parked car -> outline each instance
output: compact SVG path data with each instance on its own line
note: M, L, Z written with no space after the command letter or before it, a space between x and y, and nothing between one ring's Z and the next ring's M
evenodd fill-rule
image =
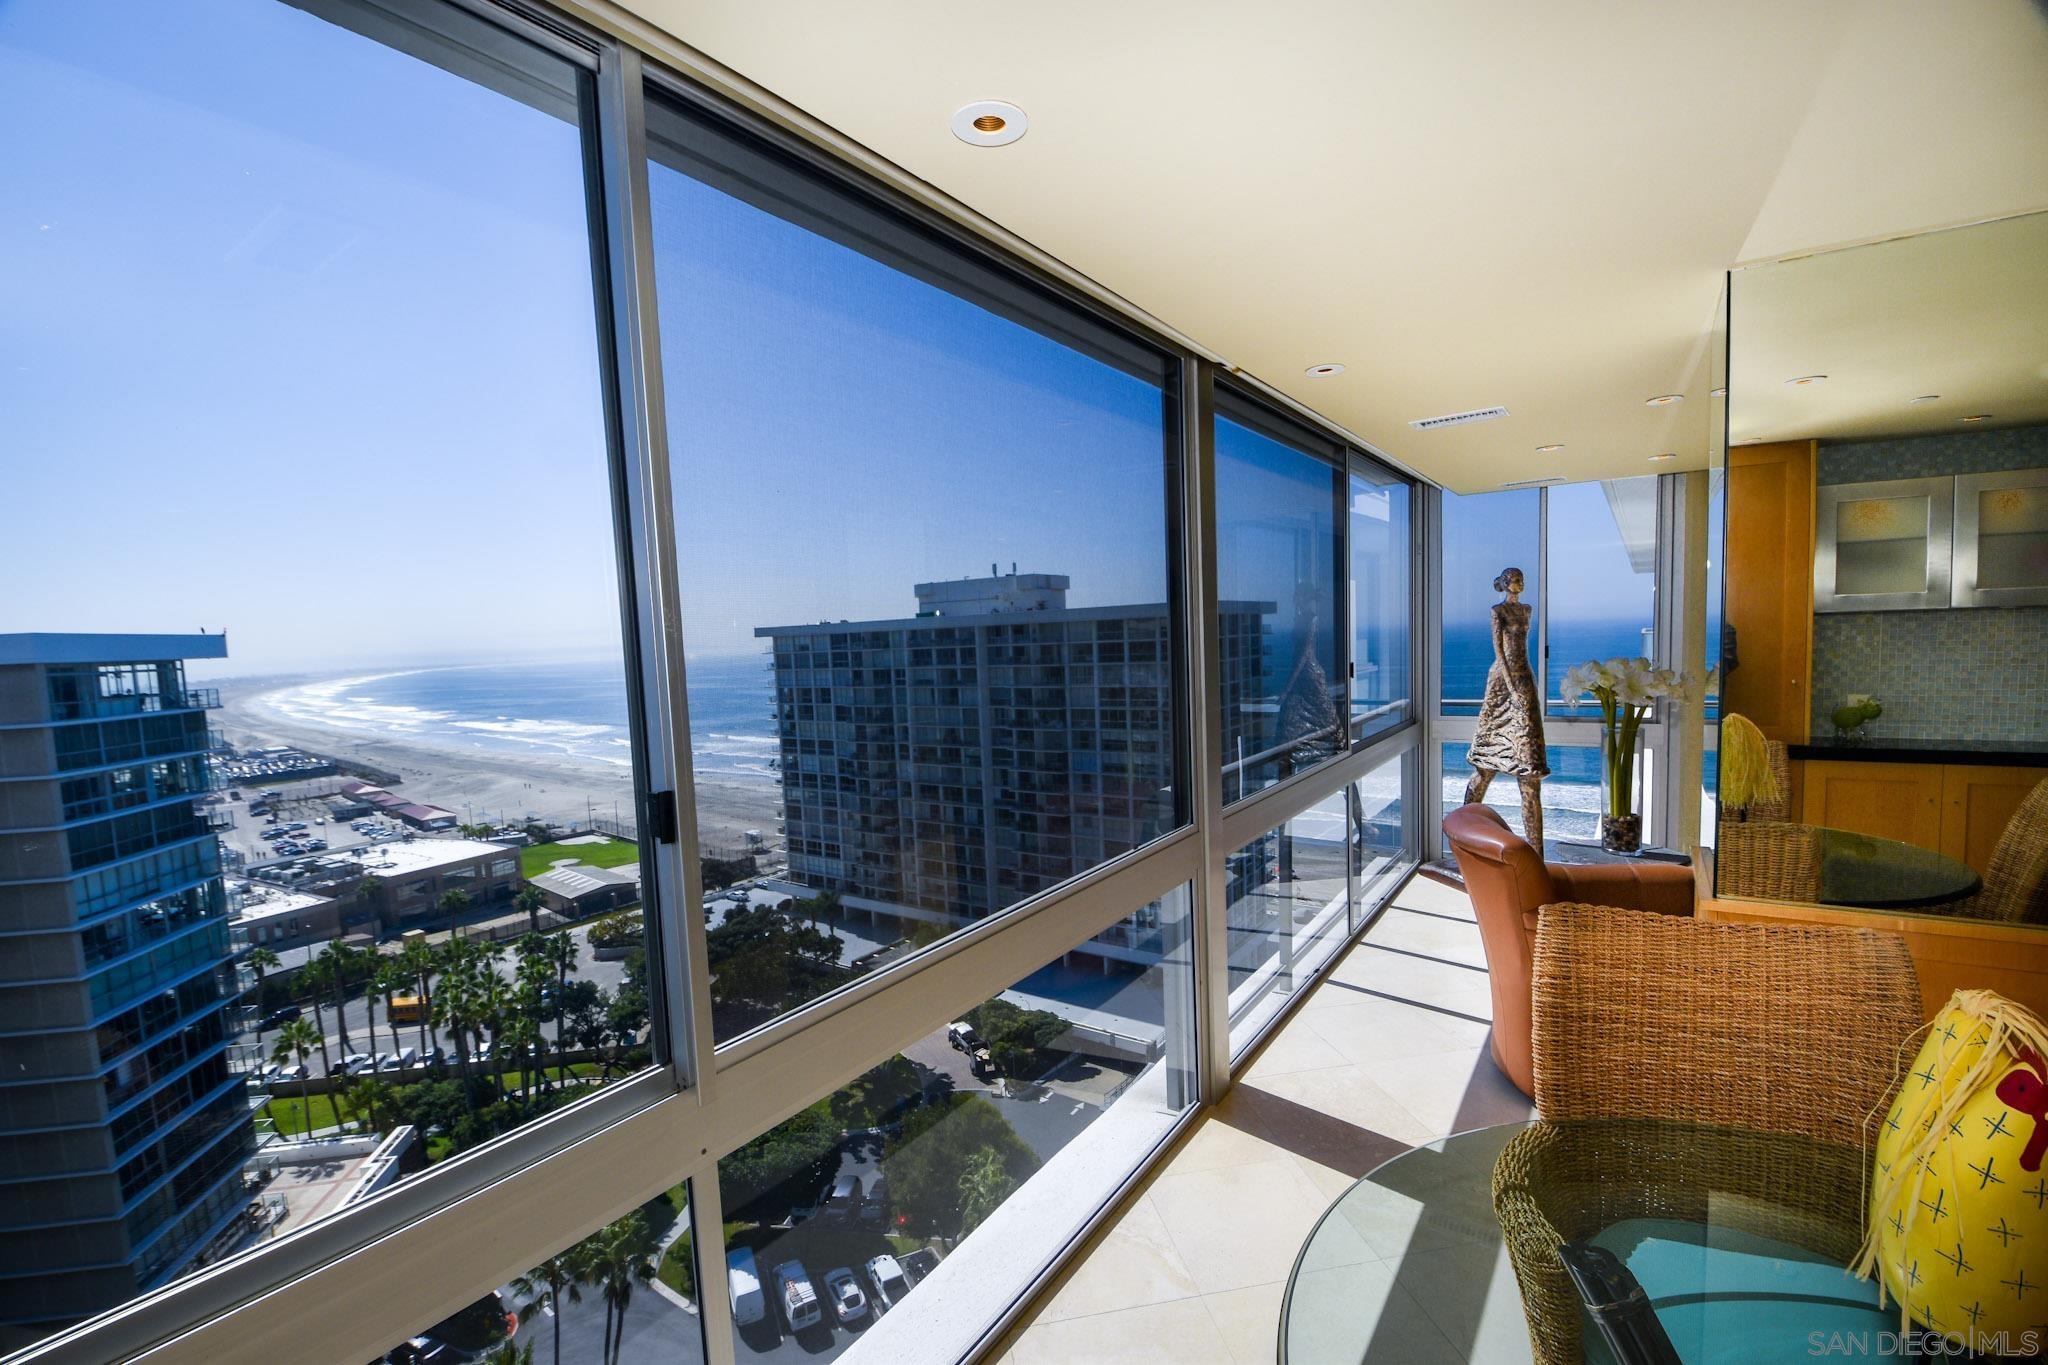
M977 1033L969 1023L956 1021L948 1026L948 1040L955 1049L972 1056L974 1052L984 1046Z
M841 1324L852 1324L868 1314L868 1301L851 1269L841 1267L828 1272L825 1277L826 1294L833 1306L836 1317Z
M263 1016L259 1023L259 1030L269 1030L279 1028L284 1024L300 1018L303 1012L301 1007L295 1004L287 1004Z
M369 1053L350 1053L341 1059L341 1069L346 1076L356 1076L371 1071L376 1064L377 1059Z
M751 1248L740 1247L727 1252L729 1294L733 1319L736 1325L744 1327L760 1322L765 1315L765 1301L760 1282L755 1258Z
M842 1172L820 1198L818 1216L823 1222L846 1222L854 1216L860 1201L860 1178L852 1172Z
M304 1082L307 1078L307 1068L301 1064L291 1064L281 1068L273 1078L272 1084Z
M817 1324L822 1319L821 1305L815 1289L800 1262L791 1260L778 1265L774 1273L780 1302L787 1327L794 1334Z
M901 1258L900 1263L909 1284L913 1286L932 1272L939 1263L938 1253L927 1247L908 1254Z
M882 1310L893 1308L909 1292L909 1284L894 1255L882 1254L869 1259L863 1266L872 1289L874 1303Z
M888 1184L886 1174L877 1170L868 1173L862 1180L862 1193L858 1216L860 1223L871 1225L880 1224L886 1218L888 1209Z

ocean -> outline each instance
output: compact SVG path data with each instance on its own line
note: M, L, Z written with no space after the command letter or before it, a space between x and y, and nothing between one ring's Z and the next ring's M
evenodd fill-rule
M442 747L563 759L622 768L631 766L623 671L616 661L590 661L518 665L498 664L388 671L321 681L269 695L264 703L289 718L375 736L410 740ZM767 654L692 657L686 664L696 772L706 776L776 782L772 676ZM1552 745L1545 804L1553 811L1552 832L1577 837L1594 833L1597 825L1598 749ZM1549 693L1553 698L1565 668L1584 659L1641 652L1641 629L1628 623L1558 622L1552 629ZM1443 677L1447 697L1472 699L1451 709L1474 715L1492 657L1490 639L1483 629L1446 631ZM1468 775L1462 742L1444 744L1444 800L1456 803ZM1489 802L1512 806L1515 790L1512 782L1495 781Z

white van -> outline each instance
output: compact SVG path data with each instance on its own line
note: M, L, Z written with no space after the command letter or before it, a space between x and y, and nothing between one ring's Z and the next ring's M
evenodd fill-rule
M728 1281L732 1315L735 1324L744 1327L760 1322L765 1314L765 1301L753 1252L742 1246L727 1253Z
M774 1272L786 1324L793 1334L817 1324L821 1317L821 1304L815 1289L800 1262L791 1260L779 1265Z

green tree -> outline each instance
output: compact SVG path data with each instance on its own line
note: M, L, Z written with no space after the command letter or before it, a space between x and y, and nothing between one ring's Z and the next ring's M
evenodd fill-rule
M656 1266L652 1258L653 1239L644 1214L636 1210L599 1231L580 1245L584 1280L598 1290L607 1306L602 1359L605 1365L617 1365L623 1343L623 1326L636 1286L649 1283L656 1277Z
M1037 1158L994 1105L979 1094L958 1094L921 1107L906 1117L899 1137L892 1142L881 1163L896 1203L915 1228L954 1238L962 1232L962 1184L971 1164L985 1151L993 1154L996 1165L1013 1184L1020 1184L1039 1167Z
M360 1132L385 1131L380 1121L387 1109L388 1090L386 1081L374 1075L364 1075L355 1078L345 1084L338 1096L355 1118Z
M494 1344L481 1359L481 1365L533 1365L534 1349L532 1344L518 1344L509 1337Z
M253 990L256 1007L259 1011L266 1008L264 989L267 972L281 966L281 959L273 950L265 946L258 945L251 948L244 954L243 960L253 971L255 978Z
M583 1260L572 1250L549 1258L511 1282L514 1294L522 1300L518 1313L521 1324L527 1323L545 1309L553 1322L553 1365L561 1365L561 1321L563 1305L581 1302Z
M559 933L546 940L546 960L553 969L555 980L553 1013L558 1060L563 1077L567 1077L569 1036L566 1026L570 977L578 962L580 948L576 939L568 933Z
M727 1218L744 1217L750 1206L771 1194L779 1194L776 1203L814 1193L827 1176L827 1164L836 1171L842 1130L826 1101L818 1101L721 1159L717 1167Z
M539 889L527 884L514 897L513 906L527 915L529 922L529 933L538 934L540 930L539 914L545 905L545 897Z
M454 939L459 924L470 908L470 898L464 890L452 889L445 892L437 899L436 907L446 920L451 941Z
M324 1076L329 1068L324 1034L313 1024L301 1017L286 1022L280 1029L273 1043L272 1060L282 1067L293 1060L303 1069L312 1050L317 1047L321 1053ZM302 1083L301 1090L302 1098L308 1097L308 1092ZM310 1129L310 1111L307 1124Z
M379 955L376 961L374 973L370 979L369 994L383 1005L392 1051L395 1055L401 1047L398 1023L392 1017L392 1003L395 998L412 990L412 974L398 958ZM374 1014L370 1023L374 1042Z
M1017 1182L1006 1169L1001 1155L993 1148L982 1148L966 1159L958 1183L960 1202L960 1236L971 1234L1017 1187Z
M431 1034L433 1002L432 983L439 969L440 959L431 945L422 938L415 938L405 943L397 955L398 964L409 973L421 1003L418 1026L419 1046L423 1056L432 1048Z
M333 1001L337 1014L337 1040L344 1053L355 1052L346 1017L346 1000L355 979L363 968L362 951L348 946L338 938L330 942L315 961L320 971L319 984L333 992ZM374 1051L374 1033L369 1040L369 1047Z

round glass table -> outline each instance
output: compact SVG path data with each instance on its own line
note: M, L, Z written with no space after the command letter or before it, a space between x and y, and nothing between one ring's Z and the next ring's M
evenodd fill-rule
M1860 1242L1864 1155L1852 1148L1787 1135L1648 1120L1535 1121L1468 1132L1403 1153L1359 1179L1325 1212L1297 1257L1282 1307L1277 1358L1285 1365L1530 1360L1532 1336L1544 1344L1543 1358L1620 1365L1675 1358L1700 1365L1805 1360L1814 1333L1875 1333L1897 1324L1896 1308L1878 1309L1875 1286L1843 1270Z
M1977 873L1964 862L1918 845L1830 827L1814 827L1820 903L1834 906L1891 909L1932 908L1962 900L1982 888Z

